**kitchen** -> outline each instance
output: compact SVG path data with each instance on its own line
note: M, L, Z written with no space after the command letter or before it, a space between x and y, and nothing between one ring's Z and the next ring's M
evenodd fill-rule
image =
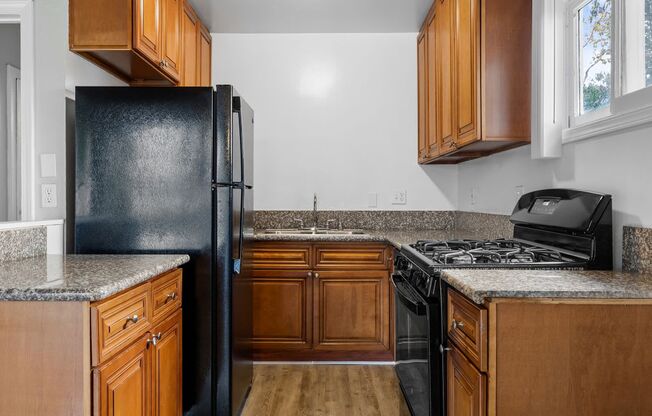
M652 361L647 350L652 292L652 197L648 189L652 93L651 1L569 1L438 0L327 2L131 1L65 0L45 1L0 1L1 26L11 26L20 59L0 59L20 71L19 84L0 79L8 88L0 112L7 120L7 181L3 172L0 235L0 365L7 370L0 378L0 414L380 414L384 415L495 414L648 414L652 408L647 390Z

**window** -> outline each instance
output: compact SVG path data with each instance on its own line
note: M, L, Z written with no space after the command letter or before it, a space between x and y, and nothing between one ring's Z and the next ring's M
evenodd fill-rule
M573 69L569 81L569 130L601 122L602 126L599 131L606 132L606 122L628 114L627 123L652 120L652 0L575 0L569 2L569 51ZM639 112L638 119L631 117L632 112ZM564 132L564 137L570 136L569 132ZM640 113L647 107L650 111ZM582 135L587 136L585 128Z

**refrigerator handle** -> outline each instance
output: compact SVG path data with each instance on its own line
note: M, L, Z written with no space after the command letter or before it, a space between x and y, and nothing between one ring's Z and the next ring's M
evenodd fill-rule
M243 185L245 184L244 153L244 145L242 121L242 115L239 105L234 105L234 113L237 113L240 145L240 176L241 180L240 185L241 192L240 193L240 208L238 246L238 257L234 259L234 272L239 274L241 269L241 260L243 256L243 242L244 236L245 194L247 187Z

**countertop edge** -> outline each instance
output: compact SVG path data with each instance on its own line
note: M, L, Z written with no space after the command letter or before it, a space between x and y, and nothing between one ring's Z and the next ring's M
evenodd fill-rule
M17 289L0 290L0 301L32 301L36 302L40 301L49 302L93 302L100 301L145 282L156 276L167 272L185 264L190 261L190 255L183 254L171 260L163 261L155 267L148 268L131 275L92 289L66 290L57 291L57 289L47 288ZM176 256L173 254L167 256Z

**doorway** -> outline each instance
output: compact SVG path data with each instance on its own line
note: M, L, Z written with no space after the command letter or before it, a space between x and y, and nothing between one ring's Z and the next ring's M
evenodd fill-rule
M16 221L22 219L21 204L21 150L22 146L21 139L21 79L20 62L21 58L20 49L20 25L15 23L0 24L0 127L0 156L0 172L2 173L0 183L0 221Z

